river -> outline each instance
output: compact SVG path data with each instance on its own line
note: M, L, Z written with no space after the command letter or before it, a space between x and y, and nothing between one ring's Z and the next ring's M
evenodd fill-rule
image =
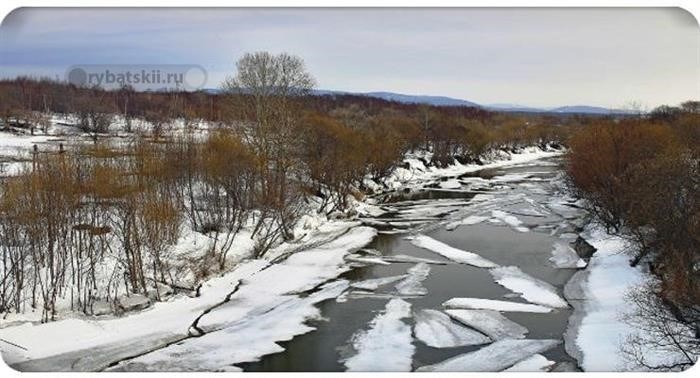
M414 246L405 236L420 233L459 249L473 252L501 266L516 266L528 275L553 285L561 295L564 286L577 269L555 267L550 260L555 243L572 242L576 235L576 227L581 224L582 212L562 199L562 178L559 158L554 157L509 167L485 170L458 177L447 177L419 188L377 198L386 212L377 217L365 219L365 223L380 228L380 234L369 247L381 252L382 256L406 255L446 262L445 266L431 263L429 275L422 285L428 290L426 295L405 298L414 313L423 309L441 310L443 302L456 297L468 297L527 302L496 282L487 269L463 264L456 264L431 251ZM354 334L371 326L372 319L383 311L390 298L397 294L393 283L378 288L373 294L344 296L345 300L328 300L319 304L324 320L311 322L316 330L280 344L286 351L262 357L261 361L237 365L247 371L345 371L344 360L355 353L351 341ZM571 311L571 307L555 309L548 313L508 312L503 315L528 329L527 339L563 339ZM413 369L481 348L477 346L433 348L414 338ZM416 262L393 262L388 265L369 264L355 268L341 277L353 282L405 274ZM565 352L563 343L541 354L551 361L577 363ZM498 212L505 212L523 223L498 221ZM465 224L454 223L470 216L476 221ZM413 318L403 320L413 326ZM475 217L486 214L481 220Z

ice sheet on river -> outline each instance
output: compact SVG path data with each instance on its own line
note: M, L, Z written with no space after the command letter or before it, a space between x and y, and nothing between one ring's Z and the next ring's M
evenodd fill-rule
M349 371L411 371L412 359L415 349L412 343L411 327L400 319L411 317L411 304L401 299L392 299L387 304L384 312L373 319L369 330L356 333L352 338L352 346L357 353L343 362Z
M440 311L429 309L424 309L414 314L415 322L415 336L424 343L429 346L437 348L448 348L453 347L484 344L490 342L490 338L478 332L455 323L449 316Z
M376 290L378 287L392 283L405 278L409 275L405 274L403 275L393 276L370 279L354 282L350 286L353 288L355 288L369 291Z
M493 310L507 312L523 312L544 313L551 312L552 308L544 306L532 304L520 303L509 301L496 300L477 298L453 298L443 303L443 307L454 309L478 309Z
M396 285L397 292L401 295L414 296L426 295L428 291L421 283L428 277L430 271L430 267L428 264L421 262L408 269L408 276Z
M498 265L474 253L458 249L441 242L437 240L424 235L418 235L406 237L413 245L432 251L458 263L462 263L484 268L490 268L497 267Z
M472 310L454 309L445 311L449 316L458 321L485 334L495 340L510 338L518 339L523 338L528 331L525 327L508 319L497 311L491 310Z
M552 255L549 260L553 263L555 267L560 268L584 268L587 264L584 260L579 257L575 250L568 245L562 242L556 242L553 246Z
M558 308L563 308L568 307L568 303L557 294L557 289L548 283L533 277L523 272L517 267L511 265L506 267L501 267L489 270L497 283L514 292L519 293L522 298L532 303Z
M430 372L436 371L451 372L493 372L500 371L513 365L535 354L544 352L556 346L559 342L558 340L547 339L539 340L524 340L506 339L495 342L476 351L456 356L439 363L418 368L417 371Z
M281 298L282 302L269 311L248 316L229 327L180 342L144 355L116 366L111 370L126 371L214 371L231 370L231 364L256 361L264 355L285 351L277 342L291 340L294 336L307 333L316 329L303 323L311 319L318 319L322 316L315 304L327 299L335 298L348 287L348 280L339 280L324 285L320 290L306 297L286 296Z

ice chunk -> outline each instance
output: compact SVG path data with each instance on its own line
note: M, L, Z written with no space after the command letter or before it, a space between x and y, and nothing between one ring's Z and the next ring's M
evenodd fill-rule
M431 372L434 371L457 372L493 372L500 371L521 361L535 354L544 352L552 348L557 345L560 341L551 339L535 340L530 339L526 340L505 339L493 343L476 351L456 356L439 363L418 368L417 371Z
M530 230L526 227L521 225L524 223L516 217L506 212L499 210L492 210L492 217L505 223L512 227L515 230L521 232L527 232Z
M523 312L546 313L553 310L549 307L532 304L519 303L510 301L495 300L476 298L453 298L443 303L443 306L447 308L458 309L480 309L501 311L508 312Z
M560 308L568 307L568 303L557 294L556 288L549 284L528 275L515 266L508 266L491 269L490 273L499 284L514 292L519 293L521 297L528 301L533 303L551 307Z
M253 316L246 317L234 324L219 331L208 333L196 338L191 338L130 360L115 367L111 370L142 371L215 371L227 369L237 363L256 361L263 355L285 351L277 342L291 340L294 336L314 331L313 327L303 324L308 320L321 318L320 311L314 304L337 296L349 286L347 280L339 280L323 285L321 290L303 298L295 296L284 296L283 302L269 311Z
M389 265L390 263L385 261L379 257L373 257L363 256L356 254L346 255L345 260L347 261L366 264Z
M384 312L373 319L369 330L356 333L351 340L353 348L357 353L343 362L349 371L410 371L415 348L412 343L411 327L400 319L409 318L411 314L411 304L401 299L392 299L387 304Z
M536 354L519 362L507 369L503 370L505 372L545 372L549 370L556 362L549 360L541 354Z
M423 295L427 294L427 289L422 286L422 282L427 278L430 271L429 265L425 263L419 263L408 270L408 276L402 281L397 284L396 288L399 294L404 295Z
M576 252L569 246L564 243L556 242L553 247L552 256L549 260L553 263L555 267L560 268L584 268L587 264L584 260L580 258Z
M449 316L440 311L429 309L424 309L414 314L416 324L414 329L416 337L424 343L429 346L437 348L445 348L461 346L486 344L491 341L490 338L478 332L455 323Z
M489 217L485 216L481 216L471 215L466 218L459 221L453 222L446 225L446 229L451 231L455 229L461 225L473 225L478 224L485 221L489 219Z
M386 262L405 263L418 263L423 262L428 264L441 265L445 265L450 262L423 258L412 256L400 254L398 255L387 256L383 258Z
M457 189L461 187L461 183L458 180L454 179L449 179L445 181L441 181L439 184L440 187L444 189Z
M471 215L459 222L463 225L472 225L480 223L488 219L488 217L486 216L477 216Z
M393 276L370 279L365 280L352 283L350 286L354 288L371 291L376 289L381 286L398 281L407 277L409 275L405 274L403 275Z
M410 242L416 246L422 248L432 251L456 262L462 263L484 268L490 268L497 267L498 265L474 253L458 249L450 246L437 240L421 234L413 236L407 237Z
M498 340L508 338L524 338L528 330L524 327L506 318L497 311L489 310L463 310L446 310L445 312L454 319L485 334L494 340Z

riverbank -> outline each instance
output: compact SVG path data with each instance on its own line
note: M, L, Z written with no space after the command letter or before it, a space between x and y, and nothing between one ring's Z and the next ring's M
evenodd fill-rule
M634 366L621 355L620 348L627 338L637 333L638 329L622 320L623 315L635 312L634 304L625 298L630 291L640 287L652 277L639 266L635 267L630 266L629 248L633 248L621 237L610 235L599 225L593 223L586 226L580 236L596 250L590 258L588 267L584 270L576 273L566 285L564 293L565 297L574 309L565 337L565 344L567 352L576 358L584 371L626 371L635 370Z

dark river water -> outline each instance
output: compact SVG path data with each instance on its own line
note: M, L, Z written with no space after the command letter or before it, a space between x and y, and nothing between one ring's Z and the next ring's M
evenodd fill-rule
M561 178L558 158L550 158L524 165L478 172L459 177L461 186L439 189L440 182L428 184L421 190L399 193L383 198L388 213L368 221L380 230L393 233L380 233L370 246L386 256L398 254L448 261L436 253L415 246L403 237L414 233L421 233L457 248L474 252L502 266L517 266L525 273L551 284L560 291L576 270L555 268L549 260L554 242L570 241L580 216L572 209L555 203L561 189ZM369 327L371 320L385 309L394 285L390 284L375 290L388 295L380 298L349 298L344 302L329 300L319 304L324 320L311 322L316 331L279 343L286 351L263 357L259 362L237 365L248 371L345 371L343 360L353 353L350 343L353 334ZM472 297L526 302L495 282L488 270L463 264L431 265L430 275L422 284L428 291L428 295L404 299L411 304L414 312L423 309L441 309L444 301L457 297ZM528 329L527 339L562 339L571 311L568 307L545 313L505 312L504 316ZM449 348L431 348L414 337L413 368L439 362L453 356L481 348L477 346ZM341 277L353 281L404 274L416 263L393 263L358 267ZM445 227L470 215L490 214L492 210L506 211L516 216L530 231L520 233L507 224L489 220L476 224ZM550 360L557 362L574 362L561 345L542 354ZM409 227L396 228L397 223L381 225L375 222L397 221L419 219ZM409 216L402 215L401 210L418 210ZM450 214L438 214L442 205ZM403 320L412 325L412 318Z

